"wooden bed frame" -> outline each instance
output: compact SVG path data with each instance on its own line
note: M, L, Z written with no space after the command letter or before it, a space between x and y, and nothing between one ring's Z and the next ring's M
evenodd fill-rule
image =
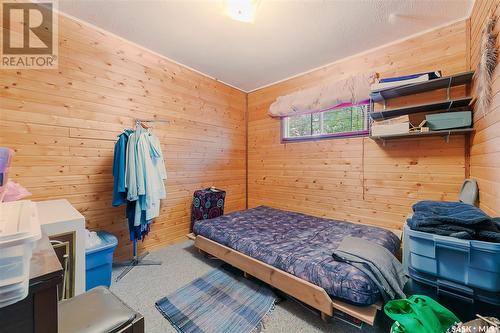
M195 246L203 252L207 253L243 271L246 276L250 275L278 289L320 311L322 319L325 320L334 315L335 309L358 319L370 325L373 325L377 312L381 307L381 302L368 306L359 306L351 305L341 301L331 299L324 289L311 283L244 254L202 236L196 236L190 233L187 237L195 241Z

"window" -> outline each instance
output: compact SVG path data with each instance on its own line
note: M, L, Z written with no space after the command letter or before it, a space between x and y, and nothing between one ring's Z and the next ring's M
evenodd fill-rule
M291 116L282 118L282 141L295 141L337 137L368 135L368 114L369 104L362 104L360 105L351 106L316 112L311 114Z

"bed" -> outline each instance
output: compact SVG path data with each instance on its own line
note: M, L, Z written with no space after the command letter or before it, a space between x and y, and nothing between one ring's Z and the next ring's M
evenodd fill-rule
M217 218L199 221L194 224L195 243L198 248L232 264L252 275L265 281L266 277L272 280L273 276L281 275L285 282L281 283L286 286L292 280L300 284L297 288L308 288L317 294L312 296L312 303L304 301L317 308L327 315L331 315L333 311L327 310L336 304L346 312L366 322L373 323L373 318L367 320L367 309L379 308L380 293L373 282L362 272L351 265L333 260L332 252L346 235L364 238L385 247L393 253L398 251L400 244L399 238L389 230L364 225L326 219L303 214L285 211L264 206L231 213ZM328 299L317 302L317 298L324 298L325 294ZM268 272L264 273L260 272L264 267ZM345 311L346 306L349 311Z

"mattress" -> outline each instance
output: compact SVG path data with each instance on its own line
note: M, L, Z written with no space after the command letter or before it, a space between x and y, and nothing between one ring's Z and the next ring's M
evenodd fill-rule
M380 294L376 286L366 274L347 263L336 261L332 258L332 253L345 236L351 236L363 238L383 246L393 253L399 249L400 241L396 235L390 231L375 227L322 218L261 206L256 208L235 212L212 219L197 221L194 226L194 234L202 236L259 260L323 288L331 297L343 300L358 305L370 305L380 300Z

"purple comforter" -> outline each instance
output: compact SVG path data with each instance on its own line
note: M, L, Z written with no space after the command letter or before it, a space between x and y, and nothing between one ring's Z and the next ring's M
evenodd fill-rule
M372 304L379 300L380 294L376 286L367 275L349 264L336 261L332 258L332 253L345 236L352 236L366 239L385 247L394 254L399 248L400 242L397 236L390 231L375 227L327 219L260 206L256 208L236 212L212 219L197 221L194 226L194 233L208 238L324 288L329 295L355 304L364 305Z

